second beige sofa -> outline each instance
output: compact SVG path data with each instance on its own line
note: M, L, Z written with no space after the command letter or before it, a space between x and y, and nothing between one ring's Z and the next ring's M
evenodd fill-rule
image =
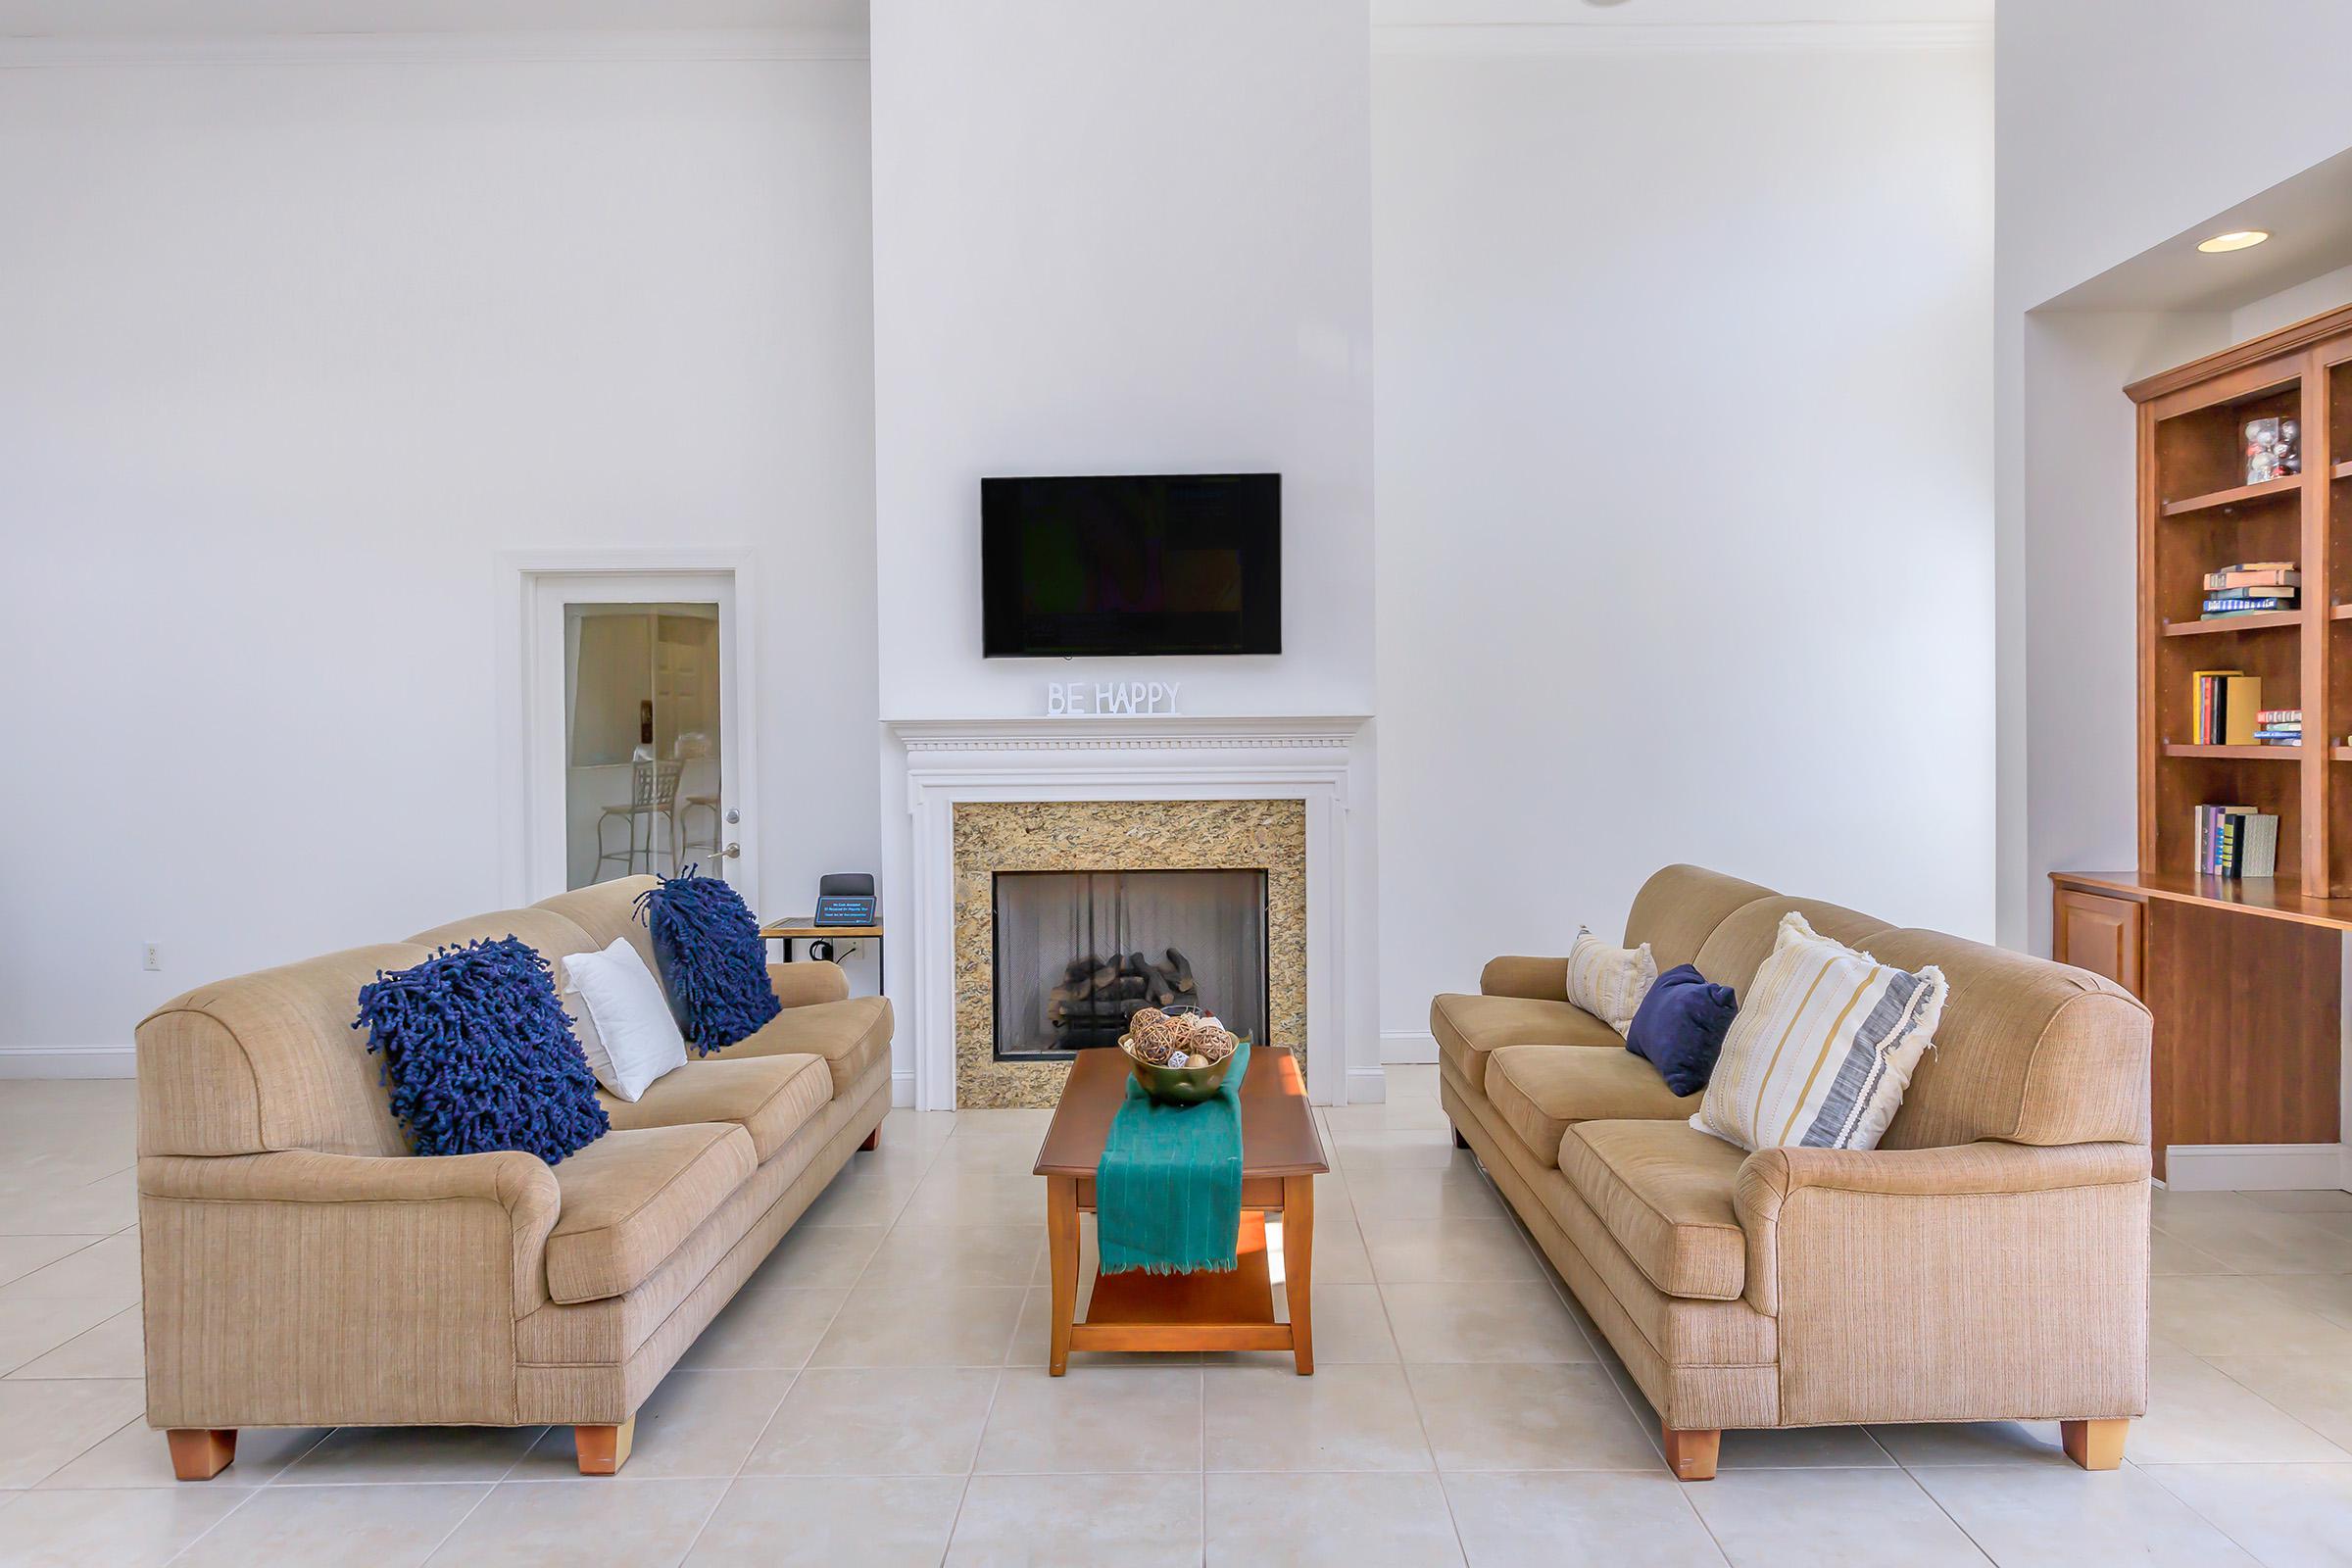
M890 1102L891 1006L883 998L852 999L836 965L807 962L769 967L783 1013L737 1046L665 1074L633 1104L600 1093L613 1130L553 1166L518 1151L425 1158L413 1154L354 1020L359 989L379 971L411 967L442 945L515 935L553 961L625 938L655 961L632 903L654 880L639 876L423 931L402 943L351 950L200 988L159 1007L137 1030L140 1233L149 1424L168 1431L176 1474L205 1480L228 1463L245 1426L572 1425L582 1472L611 1473L626 1461L635 1410L855 1151L871 1147Z
M1788 911L1799 911L1815 931L1907 969L1938 964L1951 987L1935 1040L1879 1150L1771 1149L1751 1154L1688 1125L1702 1096L1677 1097L1609 1026L1566 1001L1564 958L1500 957L1486 965L1479 995L1439 995L1430 1017L1440 1047L1441 1096L1459 1142L1474 1151L1658 1412L1669 1465L1686 1480L1712 1477L1722 1429L1996 1419L2058 1419L2068 1453L2088 1469L2116 1465L2129 1420L2144 1410L2147 1355L2150 1018L2136 999L2089 973L1679 864L1651 877L1630 910L1624 945L1649 944L1660 971L1687 962L1744 997Z

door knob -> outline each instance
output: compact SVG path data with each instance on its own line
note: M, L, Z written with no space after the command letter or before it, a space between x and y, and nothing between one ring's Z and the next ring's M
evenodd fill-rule
M740 857L740 843L730 842L725 847L722 853L727 858L736 858Z

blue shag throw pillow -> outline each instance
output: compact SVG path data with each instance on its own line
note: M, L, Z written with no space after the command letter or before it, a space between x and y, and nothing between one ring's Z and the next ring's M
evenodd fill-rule
M1706 980L1693 965L1685 963L1661 973L1642 1000L1628 1027L1627 1050L1651 1061L1674 1094L1687 1097L1706 1088L1738 1007L1733 989Z
M709 1054L750 1037L782 1011L767 973L764 948L757 922L738 892L722 879L698 876L690 866L686 875L663 880L637 899L638 917L647 924L663 987L684 1038L698 1054Z
M596 1097L596 1084L556 991L549 963L532 948L511 936L439 949L431 958L405 971L383 972L361 989L355 1029L368 1030L368 1053L383 1054L379 1078L389 1086L391 1106L419 1155L449 1155L497 1151L527 1151L553 1165L609 1131L608 1115Z

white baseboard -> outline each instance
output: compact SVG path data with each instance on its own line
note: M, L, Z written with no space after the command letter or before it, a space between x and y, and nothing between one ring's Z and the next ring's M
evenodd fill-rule
M894 1107L910 1108L915 1104L914 1083L916 1075L910 1070L893 1072L891 1080L891 1102Z
M1346 1100L1348 1103L1384 1103L1386 1097L1386 1078L1384 1069L1379 1066L1359 1066L1348 1069Z
M2340 1143L2273 1145L2169 1146L2166 1152L2166 1187L2172 1191L2283 1191L2344 1188L2352 1171L2347 1168L2347 1146Z
M1380 1037L1381 1059L1384 1064L1429 1064L1439 1061L1438 1048L1433 1034L1427 1031L1383 1031Z
M72 1079L131 1078L135 1076L135 1049L127 1045L42 1048L26 1047L0 1047L0 1079Z

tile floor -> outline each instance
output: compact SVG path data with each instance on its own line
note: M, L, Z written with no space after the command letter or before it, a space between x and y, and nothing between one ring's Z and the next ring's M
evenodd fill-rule
M1429 1069L1392 1069L1390 1103L1322 1113L1336 1168L1318 1195L1318 1375L1300 1381L1278 1356L1074 1360L1069 1378L1047 1380L1042 1192L1027 1172L1045 1118L1035 1111L890 1117L879 1152L859 1155L641 1412L634 1457L619 1479L578 1479L564 1430L249 1432L233 1467L209 1485L172 1485L162 1439L143 1426L129 1084L0 1082L0 1564L125 1567L270 1563L659 1565L1322 1563L1376 1564L2269 1563L2352 1563L2352 1194L2157 1195L2152 1404L2118 1474L2083 1475L2058 1455L2054 1428L2001 1424L1729 1435L1717 1482L1678 1487L1659 1468L1653 1416L1466 1157L1449 1149Z

